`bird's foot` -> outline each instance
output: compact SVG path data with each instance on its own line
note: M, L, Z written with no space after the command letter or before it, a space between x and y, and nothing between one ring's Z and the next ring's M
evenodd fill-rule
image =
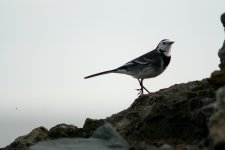
M139 89L135 89L138 91L139 91L137 95L141 96L145 93L143 93L143 88Z

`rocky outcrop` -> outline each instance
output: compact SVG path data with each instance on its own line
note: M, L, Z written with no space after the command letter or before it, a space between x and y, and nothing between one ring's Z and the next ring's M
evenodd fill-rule
M214 71L211 75L211 76L208 80L210 83L218 88L219 87L223 87L221 86L225 85L225 71L221 70L216 70L218 71Z
M96 120L87 118L82 129L72 125L60 124L50 129L49 131L43 127L36 128L27 135L19 137L10 145L1 150L26 150L30 148L32 150L59 149L63 150L72 149L113 149L120 150L125 149L148 150L224 150L225 148L225 41L218 53L221 63L219 66L221 69L212 73L210 78L186 83L177 84L165 89L159 90L159 91L138 97L129 108L104 119ZM225 25L225 13L221 17L222 24ZM126 143L128 142L131 146L131 147Z
M30 146L42 141L59 139L60 138L87 138L93 135L94 131L99 127L105 124L105 120L103 119L98 120L94 119L87 118L83 127L84 128L79 128L73 125L62 124L56 125L57 126L51 128L49 131L44 127L40 127L33 130L28 134L17 138L16 140L9 145L4 148L0 148L0 150L28 150ZM103 129L96 133L94 134L101 133L102 133ZM108 126L108 130L110 128L109 125L105 127L107 128Z
M210 133L210 137L212 140L214 147L214 149L219 150L225 150L225 86L218 90L216 95L217 99L215 107L215 112L210 119L209 125Z
M102 126L96 130L90 138L62 138L55 140L50 140L43 142L41 142L35 145L30 147L30 150L73 150L71 149L78 150L129 150L130 148L129 144L121 137L111 125L106 123Z
M215 92L217 87L213 85L206 79L205 80L179 84L178 84L151 94L142 96L136 99L132 105L127 109L119 113L105 119L98 120L86 119L83 128L77 128L76 126L63 124L58 125L52 128L48 132L44 127L39 134L32 132L28 135L36 134L34 135L42 135L43 129L45 134L43 139L36 138L30 142L24 142L27 144L23 144L23 149L25 149L29 146L44 140L52 140L46 145L60 143L68 143L80 141L89 142L93 140L92 138L97 136L104 137L105 140L110 139L106 135L94 132L98 128L107 122L111 124L122 136L126 140L136 149L149 149L147 148L155 149L169 147L179 147L184 148L187 146L196 145L208 136L208 128L207 126L209 118L213 112L213 108L211 105L215 100ZM20 138L4 149L7 150L14 148L19 142L24 143ZM21 139L26 139L27 141L31 141L29 138L34 136L25 136ZM91 139L87 140L82 139L92 137ZM65 139L66 138L74 138L72 139ZM51 141L56 139L56 141Z
M24 136L18 137L13 143L8 146L4 148L1 149L4 150L28 150L28 147L38 142L46 140L49 138L48 131L45 127L41 127L37 128L33 130L28 134Z
M58 124L60 125L57 125L49 130L49 137L56 139L56 138L69 137L83 137L83 133L82 130L77 127L73 125L62 124Z
M209 130L210 132L209 137L212 142L212 144L211 148L217 150L224 150L225 148L225 85L224 87L225 83L225 39L222 48L219 50L218 55L220 59L220 63L219 66L221 70L213 72L211 76L211 83L214 83L212 84L222 87L217 91L216 96L215 109L215 113L211 116L209 124ZM221 21L224 27L224 31L225 29L225 14L224 12L221 16Z
M220 60L221 64L220 62L219 66L221 70L225 70L225 39L222 47L219 51L218 54L218 55L220 59Z
M50 129L49 131L43 127L35 129L27 135L18 138L11 144L2 150L27 150L31 145L35 145L41 141L45 141L48 140L47 145L62 144L66 147L65 142L71 146L77 146L72 143L93 142L93 138L100 137L104 138L106 143L112 141L116 142L110 138L101 132L94 132L97 128L103 125L107 122L111 124L118 132L133 148L138 150L153 149L158 150L165 149L172 150L175 148L178 150L186 149L193 150L198 150L204 148L215 147L219 150L220 147L223 147L224 139L224 127L224 94L224 90L219 90L217 93L217 100L216 102L215 94L218 88L222 86L221 82L225 78L224 74L217 74L213 73L211 79L204 79L200 81L196 81L174 85L170 87L148 95L144 95L136 99L132 105L127 109L119 113L105 119L96 120L88 118L85 122L83 128L78 128L73 125L60 124ZM44 144L40 146L46 146L46 142ZM89 139L84 139L84 138L92 137ZM64 139L66 138L73 138L71 139ZM98 141L98 144L102 143Z
M194 144L199 142L208 135L208 129L207 124L209 117L213 112L211 105L215 100L215 90L214 86L210 85L208 81L205 78L204 80L191 82L184 84L178 84L151 94L142 96L135 100L135 102L127 109L119 113L107 118L107 122L111 123L124 138L134 145L144 144L143 142L147 145L152 145L159 146L167 143L175 146L180 145Z
M222 47L219 51L218 54L218 55L220 59L220 60L221 64L220 62L219 66L221 70L225 70L225 39ZM224 31L225 29L225 14L224 12L221 16L221 21L224 27Z
M224 12L221 16L221 21L225 29L225 14Z

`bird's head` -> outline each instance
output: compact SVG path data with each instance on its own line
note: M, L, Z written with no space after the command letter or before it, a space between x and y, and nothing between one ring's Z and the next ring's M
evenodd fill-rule
M175 42L168 39L165 39L163 40L158 44L157 49L158 51L166 56L169 56L167 57L171 56L171 49L170 51L171 47L171 45Z

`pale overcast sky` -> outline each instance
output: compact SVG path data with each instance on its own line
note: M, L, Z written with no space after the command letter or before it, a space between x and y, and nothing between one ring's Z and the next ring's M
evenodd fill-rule
M48 128L60 123L74 124L80 127L83 125L85 118L104 118L129 107L138 95L135 89L140 87L137 80L129 76L118 74L111 74L86 80L82 78L90 74L115 68L155 48L162 39L168 38L175 41L172 50L172 58L171 63L165 72L156 78L144 80L144 85L151 91L156 91L174 84L203 79L210 76L211 71L218 69L219 59L216 54L224 39L224 31L220 22L220 16L225 10L225 0L172 0L168 1L162 0L40 0L0 0L0 7L0 85L0 98L1 102L0 109L0 147L6 146L16 138L29 132L35 127L44 126Z

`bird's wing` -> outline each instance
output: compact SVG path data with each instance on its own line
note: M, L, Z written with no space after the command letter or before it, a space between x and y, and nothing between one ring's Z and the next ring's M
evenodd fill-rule
M137 66L138 65L150 65L156 63L156 60L158 59L152 59L159 56L157 52L156 54L156 51L152 51L150 52L145 54L139 57L132 60L133 61L128 62L122 66L117 69L126 69Z

